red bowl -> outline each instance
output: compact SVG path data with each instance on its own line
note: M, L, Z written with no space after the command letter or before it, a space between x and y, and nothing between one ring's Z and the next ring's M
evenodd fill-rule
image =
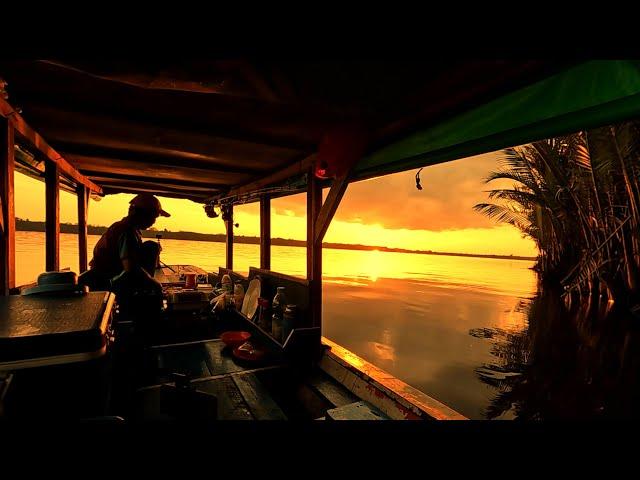
M251 336L251 332L241 331L229 331L223 333L220 338L226 345L233 349L234 349L245 343Z

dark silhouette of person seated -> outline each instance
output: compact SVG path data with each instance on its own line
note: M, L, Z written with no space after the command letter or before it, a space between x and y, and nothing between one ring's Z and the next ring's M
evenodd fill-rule
M139 194L131 200L128 215L110 226L97 243L94 249L89 271L78 279L92 290L106 290L114 292L121 307L129 303L135 298L156 298L156 303L162 304L162 286L153 276L159 263L160 247L159 243L152 241L142 242L141 231L152 226L159 216L170 217L168 213L162 209L159 200L151 194Z

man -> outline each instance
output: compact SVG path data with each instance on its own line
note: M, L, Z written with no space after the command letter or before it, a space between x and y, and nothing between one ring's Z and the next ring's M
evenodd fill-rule
M140 230L150 228L159 216L170 217L168 213L162 209L159 200L151 194L139 194L130 201L128 216L110 226L97 243L93 252L93 258L90 263L91 271L90 289L95 290L112 290L119 296L123 294L128 295L141 292L154 293L162 293L161 284L153 278L154 273L159 261L160 245L153 241L142 242Z

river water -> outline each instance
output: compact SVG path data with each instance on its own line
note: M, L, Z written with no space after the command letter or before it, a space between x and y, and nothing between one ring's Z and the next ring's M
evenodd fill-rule
M485 366L501 361L496 356L501 341L521 335L527 330L526 307L536 292L536 280L531 261L347 250L325 249L323 259L323 335L470 418L486 418L488 408L500 392L497 382L486 381L487 375L496 376L496 371L488 371ZM216 273L225 260L225 245L217 243L163 239L162 261L168 264L192 264ZM16 232L16 279L18 285L32 282L45 268L44 232ZM272 270L303 277L307 274L305 248L272 246ZM234 270L247 273L250 266L259 266L259 245L235 244L234 249ZM78 270L78 247L76 234L60 234L60 266ZM496 418L513 418L513 410L507 408ZM90 235L88 240L90 253L100 237ZM498 331L501 335L477 334ZM506 371L499 375L518 374Z

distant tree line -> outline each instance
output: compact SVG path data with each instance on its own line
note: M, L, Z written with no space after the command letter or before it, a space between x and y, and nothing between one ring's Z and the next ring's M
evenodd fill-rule
M533 260L536 258L508 255L482 255L458 253L436 252L429 250L414 250L355 244L329 243L323 243L323 248L354 250L375 250L387 252L444 255L517 260ZM192 232L173 232L166 230L160 231L153 229L141 231L143 238L156 238L156 235L161 235L163 239L170 239L213 242L225 242L227 237L223 234L208 234ZM27 220L16 218L16 231L30 231L45 232L45 222ZM271 245L284 246L306 247L306 241L278 238L271 238ZM234 235L234 243L249 244L260 244L260 237ZM60 223L60 233L78 234L78 228L77 224ZM88 225L88 235L102 235L108 227Z

